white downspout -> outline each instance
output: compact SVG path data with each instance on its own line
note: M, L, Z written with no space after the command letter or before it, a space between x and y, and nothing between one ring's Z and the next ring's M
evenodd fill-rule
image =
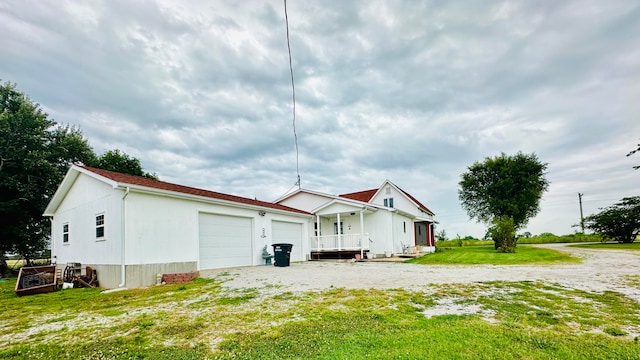
M50 236L51 257L50 261L52 264L55 263L57 264L57 256L55 250L55 224L53 216L49 218L50 220L51 229Z
M364 232L364 223L363 216L364 210L361 210L360 213L360 226L361 232L360 230L360 235L361 241L360 239L361 247L361 259L365 258L364 257L364 253L363 249L365 245ZM367 246L369 245L368 242L368 238L367 241Z
M121 209L121 282L118 286L118 288L124 287L126 282L126 273L125 252L125 218L126 220L125 213L125 199L128 195L130 191L130 187L126 187L126 190L122 198Z

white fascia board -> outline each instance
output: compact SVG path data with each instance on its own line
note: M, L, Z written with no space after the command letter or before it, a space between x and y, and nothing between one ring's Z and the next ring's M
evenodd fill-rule
M280 197L275 200L274 199L274 203L278 203L281 201L291 197L301 192L310 192L306 190L300 188L296 190L295 191L286 193Z
M394 212L411 219L415 219L418 218L414 215L403 211L396 208L387 208L390 212Z
M159 195L181 199L187 199L202 202L229 206L234 207L260 211L261 210L272 213L276 213L296 216L304 218L313 218L313 214L304 214L296 212L277 209L262 206L254 205L208 197L189 194L184 193L153 188L123 183L121 183L116 187L124 191L127 187L132 191L155 195Z
M63 200L79 176L83 174L116 188L118 184L114 181L94 173L76 165L72 165L69 169L44 211L43 216L48 217L52 217Z
M384 188L386 184L387 185L388 184L392 186L397 190L399 189L389 180L387 178L378 188L378 189L375 194L371 197L371 199L375 198Z
M290 193L284 195L274 201L274 203L278 203L284 200L294 196L300 193L305 193L322 197L331 198L339 198L337 196L316 191L305 189L300 188L300 189L294 191Z
M357 209L368 210L373 212L377 211L381 207L376 205L364 202L357 201L339 197L337 197L330 201L329 201L313 210L310 212L314 213L318 212L325 208L337 203L349 206L352 206Z
M71 188L78 176L79 176L79 172L73 166L66 172L65 176L52 197L44 211L43 216L48 217L53 217L57 209L66 196L66 195Z
M433 217L416 216L415 219L416 221L420 221L435 222L433 218Z

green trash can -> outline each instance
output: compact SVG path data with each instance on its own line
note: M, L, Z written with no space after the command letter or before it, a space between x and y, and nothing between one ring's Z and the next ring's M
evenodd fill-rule
M274 252L274 266L282 267L286 267L290 265L290 255L293 244L285 243L272 244Z

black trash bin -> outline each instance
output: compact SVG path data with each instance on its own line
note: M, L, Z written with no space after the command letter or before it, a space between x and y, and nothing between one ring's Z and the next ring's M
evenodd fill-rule
M290 255L293 244L285 243L272 244L274 252L274 266L285 267L290 265Z

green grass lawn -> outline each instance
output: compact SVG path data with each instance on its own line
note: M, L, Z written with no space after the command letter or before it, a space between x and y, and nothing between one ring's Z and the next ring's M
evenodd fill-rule
M521 245L517 246L515 253L503 253L496 251L492 245L488 246L472 246L445 248L438 248L442 251L407 261L411 263L422 264L472 265L477 264L492 264L497 265L520 264L547 264L561 262L580 262L581 260L559 251L554 250Z
M540 282L496 282L465 285L427 285L422 291L388 290L347 290L338 288L325 291L304 293L279 292L274 287L268 296L258 289L226 292L216 280L199 279L187 285L169 285L103 294L97 289L74 289L18 298L13 291L14 282L0 281L0 358L5 359L350 359L358 358L403 359L640 359L640 304L616 292L588 292ZM458 313L456 307L471 307L477 310L465 315ZM628 278L630 286L640 286L638 278Z
M640 242L637 241L633 243L614 243L610 242L604 243L580 244L569 245L575 247L595 249L602 249L625 250L635 250L640 251Z

